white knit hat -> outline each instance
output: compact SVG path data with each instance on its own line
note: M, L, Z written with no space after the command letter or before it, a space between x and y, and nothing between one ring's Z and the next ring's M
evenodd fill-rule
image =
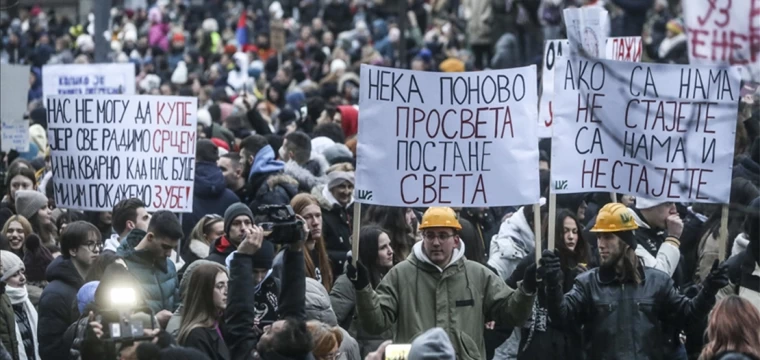
M2 263L2 276L0 276L0 281L4 282L15 274L20 270L25 269L24 264L22 260L15 254L9 251L4 250L0 250L0 260Z

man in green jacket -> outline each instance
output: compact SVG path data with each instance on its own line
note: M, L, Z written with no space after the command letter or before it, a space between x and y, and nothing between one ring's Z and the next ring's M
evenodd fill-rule
M432 207L424 213L420 229L423 233L423 240L414 245L412 254L404 261L393 267L374 291L369 284L366 268L361 264L347 266L347 275L357 290L357 313L365 331L378 334L388 329L395 323L398 328L394 338L394 343L410 343L417 336L434 327L442 327L450 338L459 359L468 360L478 360L487 358L483 336L485 322L494 321L505 326L520 326L531 316L536 286L535 265L531 265L526 271L525 280L517 290L511 290L494 272L482 265L464 258L464 244L456 233L462 228L453 210L447 207Z
M169 258L173 249L177 248L180 239L184 237L180 223L176 216L168 211L158 211L152 217L148 226L147 232L136 228L130 232L117 250L117 254L123 258L127 265L129 270L142 286L142 297L154 313L161 327L165 328L173 312L179 306L178 281L176 269L173 263Z

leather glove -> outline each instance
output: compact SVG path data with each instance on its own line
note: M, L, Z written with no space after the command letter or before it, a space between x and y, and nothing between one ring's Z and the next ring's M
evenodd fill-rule
M713 264L711 270L703 281L703 287L707 294L714 296L718 293L718 291L729 284L728 270L727 263L719 264L719 260L717 258Z
M522 285L524 291L529 294L533 294L536 292L537 286L536 272L537 268L535 262L529 265L525 270Z
M538 277L547 281L547 286L554 287L559 286L559 280L562 276L561 265L558 250L551 251L547 249L542 252L542 256L539 262L541 266L537 270Z
M369 281L368 270L364 265L357 261L356 267L353 266L352 256L349 256L347 260L346 272L347 278L353 283L355 290L360 290L364 289L369 285Z

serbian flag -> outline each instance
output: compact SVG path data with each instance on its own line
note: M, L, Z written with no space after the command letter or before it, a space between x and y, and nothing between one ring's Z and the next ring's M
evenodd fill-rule
M246 15L244 11L240 16L238 22L236 32L236 39L238 43L238 50L242 51L243 47L248 43L248 31L246 23Z

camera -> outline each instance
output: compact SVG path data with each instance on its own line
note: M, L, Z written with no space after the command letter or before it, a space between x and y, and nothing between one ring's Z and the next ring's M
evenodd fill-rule
M151 330L156 328L152 310L146 306L139 307L135 306L136 300L135 288L113 288L110 292L110 305L109 309L105 309L98 312L95 319L103 325L103 340L110 343L115 344L130 345L137 341L151 340L151 337L145 337L144 330Z
M258 207L256 217L257 225L263 228L265 237L273 243L278 244L288 244L300 241L305 238L304 227L304 222L298 219L290 205L264 205Z

